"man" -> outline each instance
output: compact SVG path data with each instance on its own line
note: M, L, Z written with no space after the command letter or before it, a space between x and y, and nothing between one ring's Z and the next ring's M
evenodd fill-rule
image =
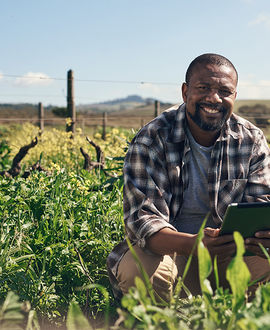
M124 215L126 234L134 245L135 250L151 280L154 289L162 298L167 299L178 277L182 275L188 257L192 251L200 227L205 217L209 213L203 242L213 257L217 256L221 286L228 287L225 275L227 266L236 248L232 235L217 236L227 207L231 202L245 202L270 201L270 153L263 133L254 125L233 113L238 77L236 69L227 58L216 54L203 54L192 61L186 73L186 80L182 87L183 104L167 110L144 127L133 140L126 156L124 168ZM140 274L125 241L113 249L108 259L109 272L116 295L121 291L126 294L130 286L134 285L134 278ZM268 279L270 269L269 264L258 244L262 243L266 248L270 248L270 231L256 233L256 238L250 238L245 241L246 247L256 255L245 259L254 280L260 278ZM193 294L200 294L196 253L195 251L185 284ZM210 277L211 285L215 286L213 273ZM176 253L177 258L171 257Z

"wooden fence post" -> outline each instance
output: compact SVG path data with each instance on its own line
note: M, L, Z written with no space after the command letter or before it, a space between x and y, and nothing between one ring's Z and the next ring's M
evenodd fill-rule
M157 117L160 113L160 102L157 100L155 100L155 117Z
M38 114L39 122L39 126L41 133L44 129L44 112L43 105L40 101L38 104Z
M74 79L73 71L71 70L69 70L67 74L67 103L68 117L71 118L71 123L67 123L66 127L66 131L74 133L75 131L76 113L74 99L74 88L73 77Z
M103 123L102 138L104 140L106 140L106 134L107 118L107 113L105 112L103 112Z
M84 133L85 129L85 118L82 118L81 129L82 129L82 133Z

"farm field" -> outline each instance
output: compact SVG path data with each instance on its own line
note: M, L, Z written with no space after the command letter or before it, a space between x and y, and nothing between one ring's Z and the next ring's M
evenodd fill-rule
M123 159L129 142L136 132L132 130L113 128L108 129L105 142L101 137L101 129L88 136L94 143L100 147L105 157L104 165L90 170L84 169L84 158L79 148L83 148L93 161L98 161L95 147L87 141L85 136L79 128L74 137L69 133L56 129L47 129L40 135L37 127L29 124L0 127L0 171L8 171L12 165L12 160L19 150L37 137L37 144L31 148L21 162L21 173L15 177L0 176L0 214L1 218L0 231L0 329L88 329L95 328L106 329L270 329L270 284L263 285L258 289L254 300L248 302L246 294L249 283L249 274L242 259L244 250L242 237L235 234L238 250L236 257L228 270L229 281L232 289L231 293L220 288L214 293L207 283L207 276L215 265L201 243L202 232L198 240L198 247L200 274L200 281L203 292L202 296L179 299L180 290L186 290L180 280L169 303L158 301L152 292L151 286L146 277L144 283L138 279L135 288L119 302L113 298L105 265L106 259L113 246L123 239L122 190L123 186L122 173ZM37 161L41 164L41 170L28 171Z
M111 127L121 127L138 129L154 118L155 110L153 101L148 103L125 102L125 103L119 101L119 103L105 104L99 104L97 110L95 105L78 106L77 111L77 127L80 127L84 133L89 131L89 129L95 129L103 123L103 112L107 112L107 124ZM34 104L19 104L15 105L11 104L0 104L0 124L10 123L19 123L21 124L28 121L34 124L38 122L38 107ZM270 120L270 100L236 100L234 108L235 113L238 113L249 120L257 124L255 118L263 115L266 119ZM49 106L44 111L45 126L54 127L65 126L65 118L63 117L56 116L52 109L55 107ZM164 103L160 103L160 112L161 112L169 108L174 104ZM246 110L241 112L241 108L246 108Z

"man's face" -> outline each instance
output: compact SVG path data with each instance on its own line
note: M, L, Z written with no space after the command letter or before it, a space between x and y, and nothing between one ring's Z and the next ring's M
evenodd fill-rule
M182 87L182 93L183 99L186 104L187 118L189 125L199 128L204 131L219 131L222 127L227 119L231 116L236 96L237 77L235 71L231 67L223 65L221 66L211 64L205 65L198 64L194 69L188 84L184 83Z

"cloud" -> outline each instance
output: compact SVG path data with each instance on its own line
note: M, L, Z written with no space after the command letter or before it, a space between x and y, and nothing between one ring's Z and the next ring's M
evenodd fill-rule
M179 86L172 85L174 86L160 85L149 83L143 83L138 86L138 92L145 97L150 97L158 99L164 101L177 102L182 99L181 98L181 87L179 83Z
M15 83L16 85L25 86L44 85L42 86L51 84L52 81L50 77L47 75L43 73L37 72L36 73L32 72L29 72L27 73L21 77L16 78Z
M3 79L3 75L0 71L0 80Z
M240 99L269 99L270 91L270 80L262 80L258 81L248 80L241 80L240 82L239 80L238 90L238 94L237 98Z
M258 25L262 25L266 27L266 28L270 28L270 14L266 13L262 13L258 15L254 20L249 22L250 27L251 26Z
M147 91L151 93L156 94L161 92L161 90L160 86L149 83L142 83L139 85L139 89L144 90L142 91Z

